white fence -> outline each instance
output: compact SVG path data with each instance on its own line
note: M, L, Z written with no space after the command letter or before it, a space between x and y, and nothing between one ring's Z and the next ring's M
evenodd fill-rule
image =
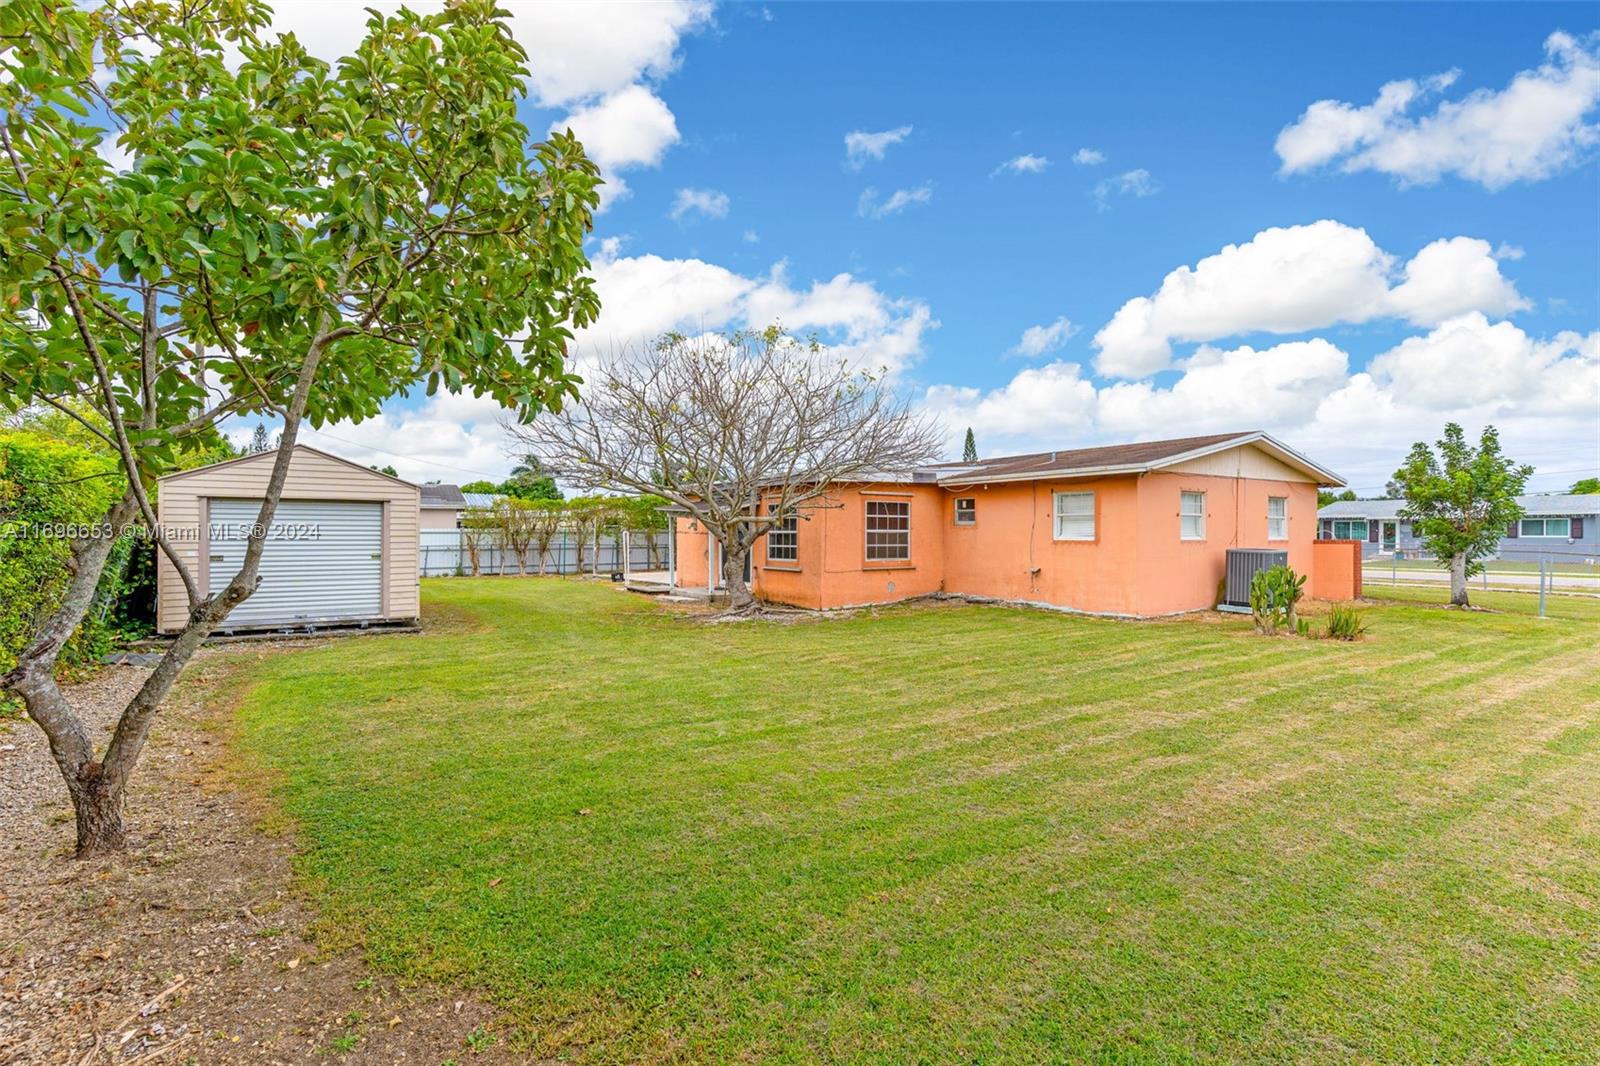
M667 569L667 532L659 531L653 535L635 532L628 535L628 566L623 566L618 538L608 535L588 538L580 545L577 537L570 533L559 534L543 555L543 572L547 574L604 573L626 570L630 572ZM474 572L472 557L465 534L458 530L425 530L420 533L420 576L471 576ZM514 575L519 573L517 554L491 537L483 537L477 549L477 573L487 575ZM529 549L526 573L541 573L539 552Z

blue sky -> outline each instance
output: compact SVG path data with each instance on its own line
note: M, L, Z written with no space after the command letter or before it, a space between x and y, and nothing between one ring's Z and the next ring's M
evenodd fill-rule
M589 26L595 7L516 11L536 68L526 119L535 132L570 121L613 181L592 245L605 310L581 348L626 343L663 328L720 328L777 316L892 370L899 385L957 434L971 423L985 453L1264 427L1370 490L1379 488L1412 440L1436 437L1446 419L1501 425L1509 450L1540 467L1534 487L1553 490L1600 466L1600 15L1589 5L1063 5L663 3L612 8L608 26ZM336 427L324 443L420 477L465 480L509 465L494 414L477 402L404 400L367 426ZM289 5L279 19L305 36L316 7ZM874 150L846 154L849 134Z

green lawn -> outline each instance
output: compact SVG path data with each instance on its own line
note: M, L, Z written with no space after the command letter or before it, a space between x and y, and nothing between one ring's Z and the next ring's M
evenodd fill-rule
M454 981L498 1001L528 1051L585 1061L1102 1062L1273 1061L1596 1062L1600 1039L1600 602L1557 597L1549 620L1532 618L1530 596L1478 597L1503 613L1439 611L1443 589L1382 589L1363 643L1255 638L1241 619L1134 624L996 607L912 606L830 622L706 625L607 586L553 578L426 581L424 635L353 639L291 654L215 659L206 669L241 699L238 746L271 770L277 799L299 826L303 873L335 943L361 943L381 969Z

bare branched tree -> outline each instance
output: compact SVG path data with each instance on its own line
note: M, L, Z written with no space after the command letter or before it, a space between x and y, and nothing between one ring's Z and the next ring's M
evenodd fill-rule
M690 338L670 333L645 353L610 357L588 376L581 402L511 429L524 446L566 481L614 491L657 494L682 507L723 545L723 577L733 611L749 611L755 603L743 576L750 547L772 527L792 516L807 518L839 483L902 474L940 454L942 437L931 420L915 411L878 377L855 370L814 341L805 343L772 326L767 330Z

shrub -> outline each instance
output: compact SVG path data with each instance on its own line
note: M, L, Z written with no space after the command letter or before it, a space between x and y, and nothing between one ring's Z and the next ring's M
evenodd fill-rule
M1250 594L1250 607L1257 631L1268 635L1275 634L1281 625L1293 631L1298 629L1296 607L1303 595L1306 578L1297 574L1288 566L1277 566L1256 572L1251 581Z
M1366 632L1367 628L1364 622L1362 612L1351 606L1343 604L1336 604L1332 608L1328 617L1327 628L1327 636L1332 639L1351 641L1358 639Z
M29 430L0 430L0 606L0 673L10 669L40 618L55 607L67 582L70 541L59 534L60 527L92 525L102 521L109 505L122 490L119 464L109 455L81 444ZM108 567L92 609L59 658L69 669L91 663L108 649L111 638L110 615L131 545L119 545Z

